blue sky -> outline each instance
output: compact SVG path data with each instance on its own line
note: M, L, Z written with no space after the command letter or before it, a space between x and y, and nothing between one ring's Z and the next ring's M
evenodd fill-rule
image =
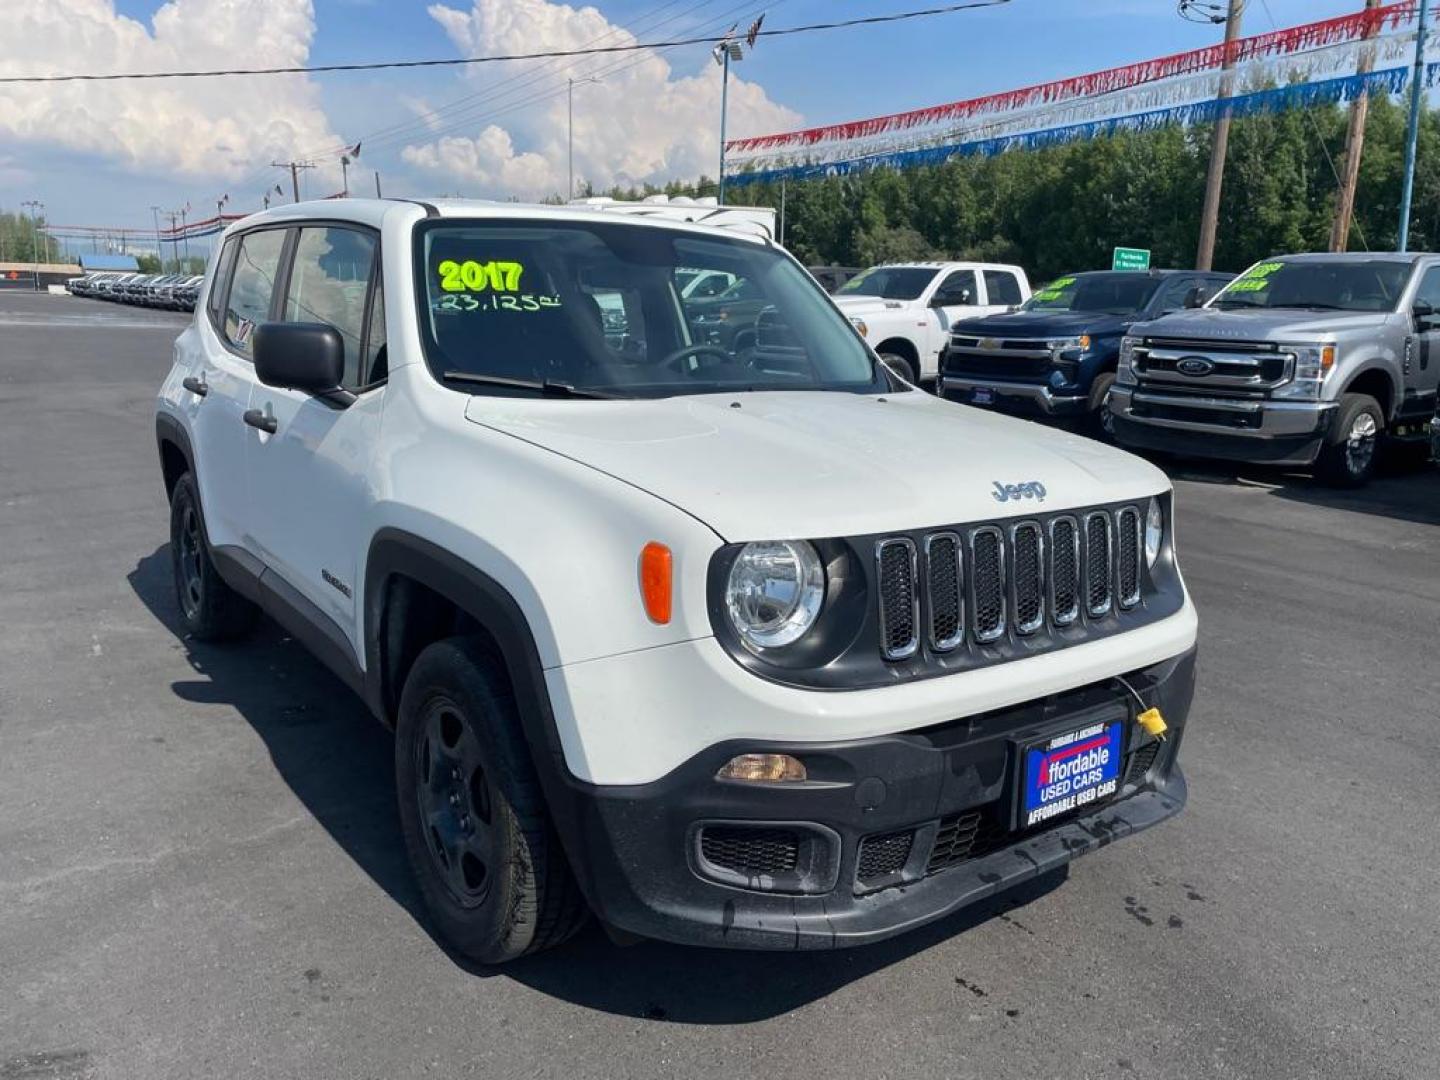
M734 72L755 87L753 102L732 112L732 135L759 134L783 115L814 124L863 117L997 91L1210 44L1220 39L1220 28L1186 22L1175 13L1175 0L1013 0L1008 5L888 25L765 40ZM364 183L377 168L390 190L499 194L519 177L541 184L563 174L563 69L535 85L559 85L561 95L514 112L476 106L443 132L427 132L416 112L481 91L502 95L523 72L494 66L482 72L440 69L317 76L315 132L329 125L323 141L372 139L362 158ZM44 129L17 135L0 124L0 207L13 209L22 199L41 198L52 220L146 225L151 204L210 207L221 192L231 194L236 208L251 209L264 185L284 177L264 167L206 175L204 166L167 164L153 147L124 152L107 143L56 145ZM309 63L455 56L460 51L454 26L446 27L417 0L314 0L314 30ZM729 11L767 10L767 29L926 6L926 0L751 0L603 0L594 6L610 24L640 27L640 37L681 36L712 25ZM653 105L639 83L633 91L577 86L576 141L585 140L584 165L598 173L610 143L636 137ZM697 107L664 120L676 127L677 148L653 147L644 169L686 168L713 158L713 109ZM1250 0L1246 34L1356 10L1363 0ZM672 79L695 82L655 83L657 97L718 87L718 74L703 46L667 52ZM246 116L249 87L237 79L209 93L207 112L232 112L230 132L261 121ZM264 64L272 59L244 32L216 44L236 66ZM115 12L153 29L157 0L115 0ZM554 31L541 28L532 37L519 27L493 51L506 51L516 40L543 47ZM33 42L0 39L0 71L12 49L34 55ZM463 139L441 151L402 152L408 144L436 143L444 135ZM303 8L304 0L239 0L268 9ZM57 67L87 66L71 47L53 58ZM381 139L375 134L396 123L407 125L398 138ZM447 0L458 20L476 0ZM194 9L227 0L176 0ZM317 173L311 180L313 195L328 182ZM90 62L91 71L114 63L107 56ZM641 126L623 135L623 119Z

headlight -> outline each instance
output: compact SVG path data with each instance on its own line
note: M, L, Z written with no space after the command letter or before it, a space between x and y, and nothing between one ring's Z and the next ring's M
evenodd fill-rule
M1160 504L1157 498L1152 497L1149 502L1145 525L1144 541L1147 566L1153 568L1159 555L1163 537L1163 519Z
M744 644L753 651L783 647L800 639L816 621L823 599L825 574L820 558L812 545L803 541L750 542L742 549L731 568L726 589L726 607L731 621Z
M861 319L857 317L849 317L852 324L863 338L868 335L868 328L866 323Z
M1274 391L1273 396L1278 398L1314 400L1319 398L1321 386L1336 361L1336 347L1332 344L1294 347L1295 363L1294 378Z
M1116 382L1121 385L1133 385L1137 382L1134 367L1134 351L1137 344L1137 339L1126 335L1121 342L1117 365Z

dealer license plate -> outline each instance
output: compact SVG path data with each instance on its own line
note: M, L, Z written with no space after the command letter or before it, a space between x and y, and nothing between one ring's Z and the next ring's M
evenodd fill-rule
M994 393L992 389L988 388L975 388L972 392L972 402L975 404L992 404L994 401Z
M1022 828L1033 827L1114 794L1118 787L1123 754L1123 721L1102 721L1026 746L1021 771L1023 785L1020 820Z

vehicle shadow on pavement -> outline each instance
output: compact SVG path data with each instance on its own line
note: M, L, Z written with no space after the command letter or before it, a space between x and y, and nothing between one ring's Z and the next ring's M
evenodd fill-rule
M174 594L168 543L140 560L127 578L133 590L150 611L180 642L197 677L171 685L176 695L186 702L232 706L262 739L280 776L333 839L386 893L424 925L423 902L411 876L397 819L392 737L348 688L273 622L263 618L252 636L236 644L207 644L185 636Z
M1222 485L1247 485L1268 488L1273 496L1289 501L1386 517L1414 523L1440 525L1440 470L1431 464L1407 463L1380 464L1378 473L1367 486L1359 489L1339 489L1328 486L1309 475L1277 468L1178 458L1155 459L1156 463L1174 480Z
M175 695L188 702L233 707L263 740L279 775L342 850L427 932L431 929L406 858L397 818L392 737L337 678L270 620L263 619L253 636L238 644L211 645L185 637L175 600L168 543L140 560L127 578L135 594L181 644L197 678L173 683ZM430 934L456 965L478 978L507 978L555 998L598 1011L656 1021L719 1025L755 1022L784 1014L1049 893L1067 878L1066 867L1031 880L937 923L875 945L837 951L767 954L682 947L656 942L619 947L594 923L561 948L494 969L481 968L455 955Z

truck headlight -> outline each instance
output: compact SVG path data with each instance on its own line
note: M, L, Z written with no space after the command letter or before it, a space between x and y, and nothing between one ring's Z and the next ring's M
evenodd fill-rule
M800 639L813 625L819 614L824 594L825 572L814 546L804 541L749 542L739 553L729 572L725 596L726 607L731 622L745 646L755 652L786 646Z
M1325 379L1336 363L1336 347L1332 344L1294 347L1295 366L1293 379L1274 391L1273 396L1277 398L1311 400L1318 399Z
M1134 367L1134 352L1137 342L1136 338L1125 336L1121 342L1117 363L1116 382L1121 385L1133 385L1137 382Z
M1145 554L1147 566L1153 568L1160 552L1163 536L1163 518L1160 503L1157 498L1152 497L1149 502L1146 517L1144 537Z
M868 328L866 323L861 319L857 317L850 317L850 321L863 339L868 336Z

